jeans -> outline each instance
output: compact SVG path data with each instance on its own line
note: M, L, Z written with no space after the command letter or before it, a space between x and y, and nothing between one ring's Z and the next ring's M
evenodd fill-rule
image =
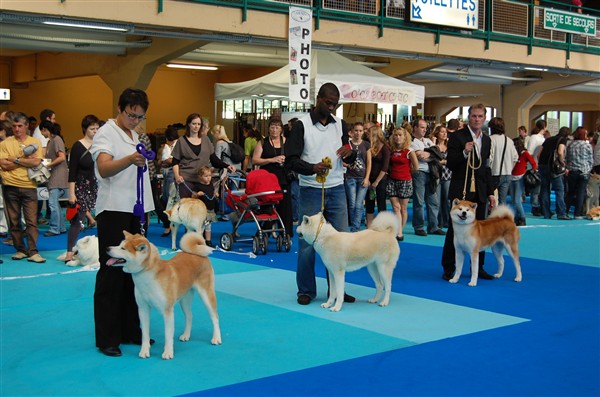
M556 177L552 177L550 169L548 165L540 164L539 169L541 179L540 196L540 202L544 218L549 219L551 218L550 200L550 189L555 190L556 202L556 212L558 217L566 215L566 207L564 199L564 189L563 176Z
M519 179L511 181L510 190L510 195L512 198L512 203L515 210L515 220L520 220L526 218L523 207L522 202L522 198L524 187L524 178L521 176Z
M498 200L499 204L506 204L507 202L507 198L512 178L512 175L500 175L499 177L499 181L497 189L498 189Z
M574 216L585 216L584 205L587 193L587 185L591 174L584 174L580 171L574 170L569 172L567 179L568 189L566 200L566 212L568 212L572 204L575 207Z
M303 239L299 239L298 257L296 278L298 289L298 295L307 295L314 299L317 293L315 274L315 251L312 245L308 243ZM324 199L324 217L337 231L348 232L348 217L346 195L344 185L339 185L334 187L326 189ZM301 218L305 215L312 215L316 214L321 210L322 192L321 188L304 187L300 186L300 201L299 214Z
M429 174L422 171L418 171L420 172L413 174L413 186L414 190L413 197L413 211L412 224L415 231L424 229L424 205L427 204L427 219L428 217L427 231L431 233L439 229L438 223L439 203L439 199L436 191L431 192L427 186L429 181Z
M363 178L347 178L345 181L345 187L348 203L348 208L350 228L351 232L359 231L364 212L364 201L368 188L362 186Z
M439 206L438 223L440 228L448 228L450 223L450 202L448 196L449 188L450 184L450 180L441 180L437 188L437 195L439 199Z
M51 215L49 225L49 232L56 234L65 233L66 231L65 219L63 216L60 205L59 200L62 197L68 197L68 190L63 188L54 188L49 190L49 195L48 204L50 209Z
M538 186L531 188L529 192L531 201L532 208L536 208L540 207L540 200L539 198L541 187L539 184Z
M299 179L295 178L289 182L289 187L291 192L292 202L292 217L294 222L298 221L299 219Z

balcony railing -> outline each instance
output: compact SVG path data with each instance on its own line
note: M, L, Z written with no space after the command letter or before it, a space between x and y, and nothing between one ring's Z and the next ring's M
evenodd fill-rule
M597 32L596 36L583 35L545 29L543 18L545 9L549 8L572 12L577 12L577 8L564 0L560 1L528 0L479 0L479 18L478 29L468 32L471 38L476 38L486 41L486 48L493 41L527 45L531 54L533 47L559 48L569 52L580 52L600 55L600 10L582 7L582 13L594 17L596 21ZM289 5L312 7L317 30L321 20L332 20L379 26L380 37L384 35L386 29L399 29L430 32L435 33L438 41L441 35L464 35L466 31L448 26L437 26L414 23L407 20L406 15L410 6L410 0L182 0L192 2L242 8L243 21L247 16L247 10L258 10L279 13L287 13Z

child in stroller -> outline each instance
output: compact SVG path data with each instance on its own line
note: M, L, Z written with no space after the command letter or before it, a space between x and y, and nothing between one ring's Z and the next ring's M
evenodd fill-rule
M225 250L231 250L235 241L252 241L252 253L257 254L266 254L268 245L269 233L275 233L277 251L284 249L289 252L291 245L291 240L285 229L284 224L275 206L283 199L283 193L275 175L265 170L254 170L247 174L245 191L239 190L227 190L227 204L236 211L229 216L233 226L233 233L223 233L220 239L221 247ZM240 235L239 230L241 225L248 222L254 222L258 230L252 237L244 237Z

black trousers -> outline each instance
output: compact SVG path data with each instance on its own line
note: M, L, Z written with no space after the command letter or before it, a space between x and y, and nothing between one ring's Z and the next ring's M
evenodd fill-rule
M453 225L451 221L445 237L442 255L442 266L444 270L444 273L453 274L455 270L455 254ZM485 219L487 215L487 203L482 203L477 201L474 194L472 193L467 196L467 200L477 203L476 215L476 219L481 220ZM479 268L482 269L484 265L485 252L481 251L479 254ZM454 198L450 198L451 202Z
M106 263L109 258L107 248L111 246L118 246L124 238L123 229L133 233L140 233L140 227L139 218L130 213L110 211L104 211L96 216L98 236L100 268L97 273L94 297L94 311L96 346L100 348L116 347L123 343L128 343L141 341L141 333L138 309L134 294L134 285L131 274L125 273L120 266L107 266Z

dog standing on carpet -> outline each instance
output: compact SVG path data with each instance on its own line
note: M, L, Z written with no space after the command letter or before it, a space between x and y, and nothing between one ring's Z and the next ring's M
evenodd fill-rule
M390 212L380 212L373 221L369 229L351 233L345 232L338 232L331 224L327 223L321 213L311 216L304 216L302 222L297 229L297 234L313 247L319 254L329 272L330 289L328 299L321 307L328 308L332 311L338 312L342 308L345 286L345 272L357 270L366 266L376 286L376 295L367 301L374 303L378 302L384 292L383 299L379 302L379 306L387 306L390 300L392 275L400 254L400 249L396 239L399 223L396 216Z
M171 209L165 211L171 223L170 226L172 238L172 250L176 250L177 232L180 224L183 224L187 230L197 232L201 234L203 233L208 213L206 206L203 201L196 198L184 198L173 205Z
M191 333L193 288L198 292L208 311L213 325L213 335L211 341L213 345L222 344L214 285L214 272L208 256L214 249L205 245L205 239L198 233L186 233L181 240L182 252L167 260L162 260L156 247L140 234L133 234L123 231L125 238L119 246L109 247L108 252L111 258L106 264L122 266L124 271L132 274L135 287L135 296L139 311L142 335L142 343L139 357L144 358L150 357L150 339L149 335L150 319L150 311L152 306L159 310L163 316L165 329L165 344L162 359L173 359L174 317L174 304L179 301L185 317L185 330L178 340L188 341Z
M73 249L73 259L65 263L68 266L88 266L92 268L99 268L99 257L98 240L96 236L90 235L91 236L86 236L79 239ZM56 259L63 261L66 259L66 252Z
M471 279L468 286L477 286L479 266L479 257L478 253L486 248L491 247L498 264L498 270L494 277L499 279L502 275L504 268L504 259L502 254L505 248L514 263L516 274L514 281L520 282L522 278L519 254L519 245L520 233L514 222L514 216L512 211L508 206L500 205L493 209L486 220L476 220L476 212L477 204L469 201L454 199L450 213L454 231L455 261L456 270L454 276L449 282L457 283L461 275L465 253L470 254L471 266Z

